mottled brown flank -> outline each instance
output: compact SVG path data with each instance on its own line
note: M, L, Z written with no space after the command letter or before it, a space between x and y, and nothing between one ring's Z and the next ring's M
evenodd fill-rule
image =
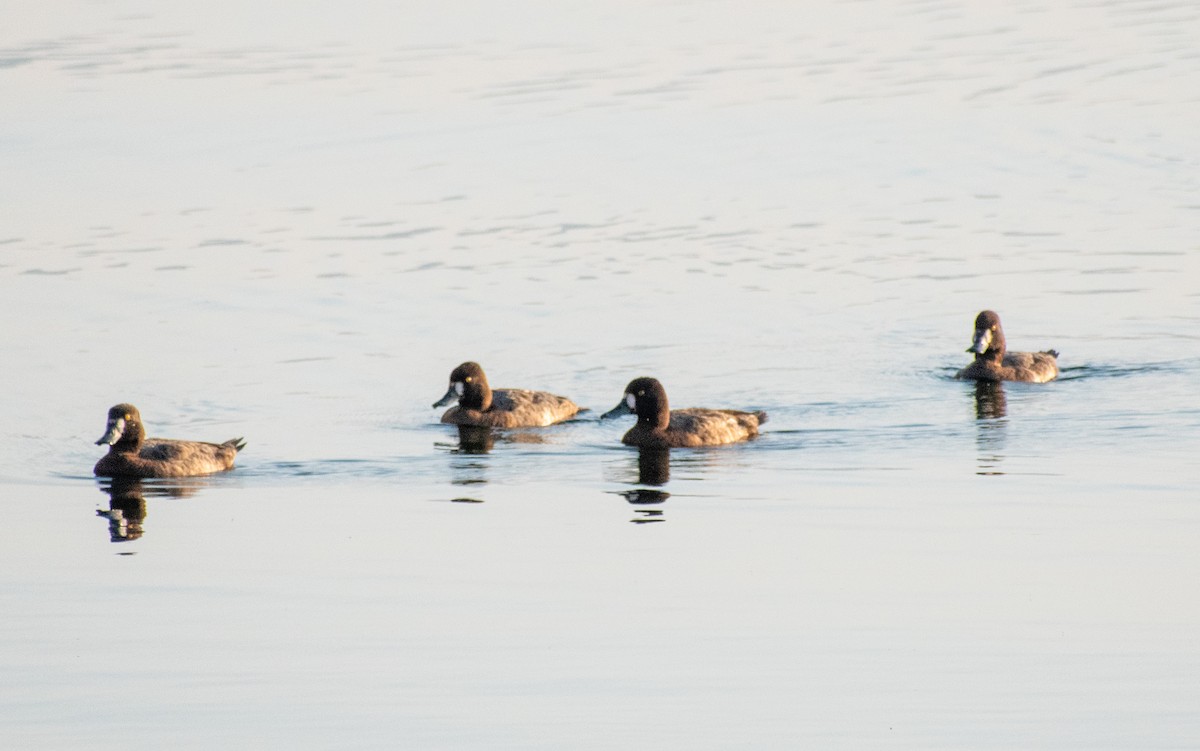
M233 468L237 452L246 445L241 438L231 439L221 444L167 439L150 438L135 452L121 450L116 446L110 447L109 453L95 465L94 472L96 476L153 478L182 477L215 473Z
M698 408L670 410L668 426L664 429L652 427L640 421L623 436L622 442L627 445L645 448L676 448L726 444L756 438L759 426L767 420L766 412L748 412L732 410L718 410Z
M140 414L132 404L119 404L109 410L109 421L121 418L124 427L116 441L109 446L108 453L98 461L94 468L94 475L106 477L147 478L182 477L209 474L233 468L237 453L246 445L241 438L232 439L220 444L168 439L146 438Z
M441 422L452 424L503 428L547 426L571 418L582 409L567 398L544 392L519 389L496 389L490 391L490 408L483 410L467 408L459 405L450 408L442 415Z
M1014 381L1038 383L1047 382L1057 377L1058 369L1056 360L1057 352L1051 350L1042 352L1006 352L1001 361L979 358L958 372L956 378L989 381Z
M986 381L1013 381L1042 383L1055 379L1058 374L1057 360L1058 352L1051 350L1037 352L1007 352L1005 336L997 313L986 309L976 317L973 345L968 351L975 351L975 344L984 334L991 338L984 352L976 352L974 361L956 374L956 378Z

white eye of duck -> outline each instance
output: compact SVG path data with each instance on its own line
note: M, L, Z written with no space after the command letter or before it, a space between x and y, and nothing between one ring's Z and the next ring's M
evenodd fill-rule
M636 397L631 393L627 393L625 401L627 405L630 410L636 410Z
M453 386L455 391L458 396L462 396L465 390L463 382L454 382Z

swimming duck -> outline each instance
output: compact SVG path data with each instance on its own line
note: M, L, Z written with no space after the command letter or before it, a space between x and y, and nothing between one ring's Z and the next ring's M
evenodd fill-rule
M670 411L665 390L659 381L653 378L641 377L633 380L626 387L622 401L610 411L602 415L601 419L632 413L637 415L638 423L622 437L623 444L645 448L664 448L691 447L731 443L757 437L759 426L767 421L767 414L761 411L751 412L693 408Z
M235 438L220 444L202 442L152 438L147 439L138 408L124 403L113 406L108 412L106 432L95 444L110 446L108 453L97 462L93 470L96 476L135 478L180 477L208 474L231 469L237 454L245 445L243 438Z
M451 424L502 428L547 426L568 419L581 411L580 407L567 398L545 392L520 389L491 389L481 366L474 362L465 362L451 371L449 389L441 399L434 403L432 407L440 407L457 400L458 404L444 412L440 422Z
M1024 352L1008 352L1003 331L998 314L990 310L980 312L975 321L975 328L972 345L965 351L975 353L975 360L957 373L956 378L989 381L1016 381L1042 383L1054 379L1058 374L1056 359L1059 353L1054 350L1030 353Z

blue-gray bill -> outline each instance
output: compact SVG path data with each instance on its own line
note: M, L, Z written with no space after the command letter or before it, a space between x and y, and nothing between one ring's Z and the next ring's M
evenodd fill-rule
M459 394L454 384L452 384L444 396L432 405L434 407L441 407L457 401L459 398Z
M636 414L630 406L624 399L617 406L601 415L599 419L602 420L609 418L617 417L628 414Z
M105 434L94 443L97 445L113 445L120 439L124 431L125 423L124 419L116 419L108 422Z
M972 345L965 351L979 354L986 352L992 341L992 331L989 329L976 330Z

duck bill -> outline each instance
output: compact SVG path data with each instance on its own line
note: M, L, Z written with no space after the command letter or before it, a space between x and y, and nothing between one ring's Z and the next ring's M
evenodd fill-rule
M125 427L125 423L124 419L117 419L108 422L105 434L94 443L97 445L113 445L122 437Z
M629 406L626 401L623 400L615 407L599 416L601 420L617 417L628 414L634 414L634 412Z
M432 405L435 408L445 406L458 400L459 396L454 385L451 385L445 395Z
M987 351L992 341L992 332L989 328L976 331L971 347L965 351L981 354Z

